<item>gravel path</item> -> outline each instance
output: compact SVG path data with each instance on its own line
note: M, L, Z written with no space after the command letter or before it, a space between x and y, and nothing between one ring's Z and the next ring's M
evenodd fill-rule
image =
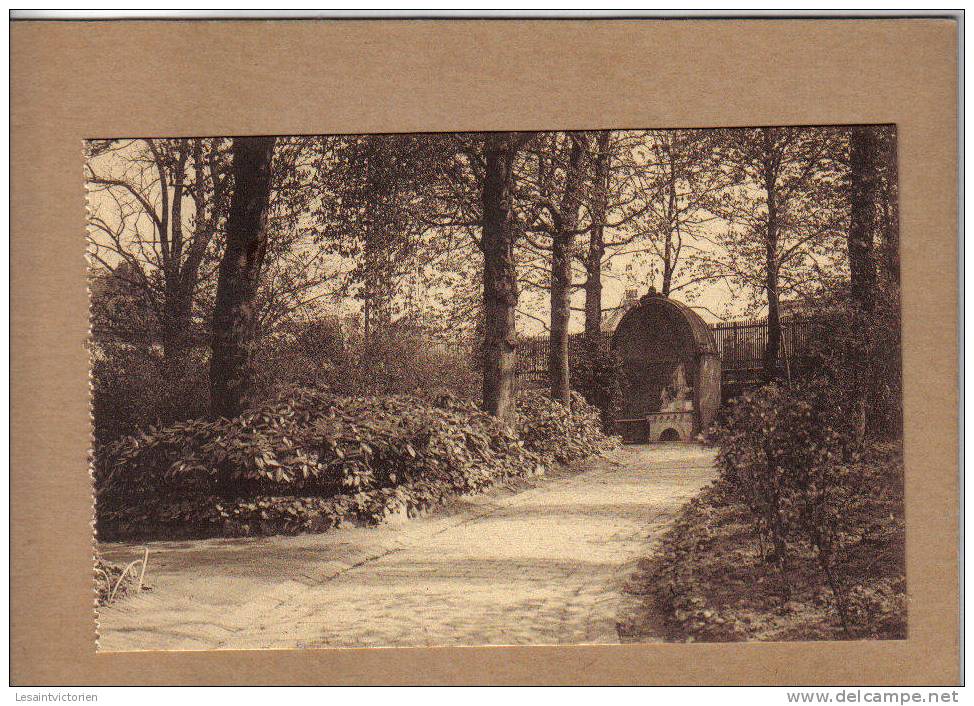
M679 508L713 478L713 451L695 445L629 446L516 492L500 489L482 496L465 498L433 516L382 527L338 530L318 535L184 542L152 543L147 580L154 590L99 611L99 650L184 649L547 644L619 642L616 626L625 580ZM101 549L108 560L121 562L141 554L139 546L105 543Z

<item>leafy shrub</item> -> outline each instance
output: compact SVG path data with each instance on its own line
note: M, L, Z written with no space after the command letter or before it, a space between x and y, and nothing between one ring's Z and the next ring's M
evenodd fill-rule
M718 432L720 448L718 462L724 479L750 509L762 542L762 554L780 569L783 596L787 599L792 589L787 580L791 561L802 554L799 545L811 547L821 574L831 590L839 617L847 634L853 619L847 590L838 577L836 565L842 558L838 551L847 536L864 531L861 514L849 523L850 508L862 504L863 469L848 464L856 458L850 452L851 434L847 420L843 418L844 394L821 379L792 387L770 385L743 395L729 410ZM763 547L765 540L771 546L766 554Z
M606 436L603 431L599 410L588 404L578 392L571 392L569 405L554 400L542 391L526 391L518 394L516 421L517 429L527 448L561 463L568 463L614 447L620 441L615 437Z
M773 544L776 560L787 561L786 542L807 521L818 523L829 480L829 472L841 457L840 439L820 412L813 394L773 384L744 394L731 405L723 426L717 430L720 448L718 463L725 477L732 482L755 515L761 531Z
M421 506L423 483L431 483L455 493L478 492L500 479L544 472L544 457L528 449L511 427L458 398L444 394L435 405L411 396L340 398L314 389L292 390L268 405L245 412L235 419L195 420L147 430L100 449L96 456L99 531L103 537L136 529L152 516L165 527L187 522L186 514L198 511L200 498L220 498L230 501L263 497L322 498L378 492L402 486L415 487L413 502ZM158 516L163 512L174 512L172 517Z
M255 378L250 405L259 406L271 403L290 390L301 387L325 390L337 396L384 395L406 391L429 400L446 391L466 399L475 399L479 389L479 378L465 350L431 345L428 339L417 335L376 337L366 345L360 341L346 341L336 321L328 319L307 324L286 326L259 342L252 368ZM164 359L160 346L100 341L92 344L92 379L94 430L97 444L104 445L152 426L157 428L206 416L209 406L209 349L205 346L190 347L176 361Z
M379 397L336 397L320 390L299 388L233 419L193 420L135 434L98 449L96 456L98 531L103 539L156 532L158 536L231 535L308 531L320 531L346 521L377 522L394 513L415 514L441 503L447 495L479 492L504 479L542 474L547 463L574 460L609 447L613 443L599 429L598 413L576 394L568 407L539 395L521 395L516 429L481 411L476 405L446 392L432 402L406 395Z
M92 358L92 380L94 431L97 444L105 444L153 425L166 425L181 420L203 416L207 413L209 403L208 356L199 350L191 350L177 365L152 352L140 348L113 344L109 346L97 346Z
M571 381L573 388L579 392L589 404L599 410L603 430L609 432L622 399L622 364L617 354L606 346L586 343L572 359Z
M834 496L842 499L834 533L833 575L844 590L848 632L837 615L835 598L820 565L817 549L796 536L789 545L791 559L787 577L791 590L789 599L781 596L779 567L768 561L766 545L755 530L755 518L735 484L723 476L686 505L669 530L663 534L656 556L642 567L635 580L648 582L650 590L637 588L666 611L668 639L708 641L838 639L846 638L901 639L906 637L905 523L903 513L902 454L898 446L872 444L861 460L838 469ZM659 624L648 626L658 635Z
M877 298L876 305L868 314L857 309L852 303L840 296L820 300L813 311L807 349L803 351L802 376L827 380L832 390L846 392L839 401L847 408L842 413L850 415L865 412L866 430L870 437L888 439L901 437L902 431L902 363L900 310L898 292L885 291ZM853 409L853 399L846 393L864 387L866 391L866 410Z

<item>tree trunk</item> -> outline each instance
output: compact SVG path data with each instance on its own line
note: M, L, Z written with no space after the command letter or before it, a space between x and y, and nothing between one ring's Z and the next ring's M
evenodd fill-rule
M763 369L765 380L771 383L777 376L777 366L782 336L779 305L778 284L776 265L774 258L769 255L767 263L766 282L768 309L767 323L768 327L767 338L764 354Z
M227 225L227 243L220 267L213 319L212 354L210 372L211 400L211 417L232 417L238 415L252 384L251 361L255 334L256 314L254 302L267 245L266 224L271 186L271 167L275 138L258 137L254 138L235 138L233 142L233 163L234 185Z
M490 133L485 139L485 172L482 195L483 207L483 223L482 246L484 257L484 335L483 406L486 411L502 419L508 418L513 411L515 364L515 310L518 300L518 295L514 255L514 246L516 234L513 207L513 164L517 149L517 139L515 133Z
M885 183L882 196L884 219L883 235L884 267L887 280L898 290L900 273L899 256L898 180L897 134L894 127L886 134L885 155Z
M766 142L764 180L767 203L767 215L765 241L765 284L768 306L767 326L768 330L763 362L763 371L766 382L773 381L777 376L777 367L782 335L779 308L777 245L778 237L777 178L771 157L771 135L765 130Z
M587 343L593 349L601 344L602 306L602 297L601 266L605 251L604 238L604 230L607 211L609 172L610 168L609 141L610 135L609 131L601 131L597 138L597 151L594 175L595 192L592 203L592 224L586 263L585 304L585 335Z
M848 239L848 247L851 281L851 292L854 303L864 314L873 311L876 280L876 268L873 251L874 245L873 233L876 220L876 200L878 180L876 157L878 143L873 127L854 127L851 132L850 148L851 204L851 220Z
M874 374L870 359L872 346L872 315L874 310L876 283L876 265L874 255L874 233L876 221L878 178L876 155L878 144L874 128L864 126L852 128L850 136L851 217L848 240L848 247L851 282L851 296L855 310L854 325L860 339L857 346L854 376L854 434L857 448L863 444L866 434L870 392L873 387Z
M173 364L181 362L192 345L192 300L195 286L191 287L181 274L166 292L166 314L168 331L166 331L163 346L165 359Z
M584 324L585 338L589 347L595 348L602 344L602 298L603 286L601 280L601 262L605 248L591 243L586 264L585 301L585 320ZM592 238L601 240L600 235L593 233ZM600 228L592 230L602 230Z
M185 187L186 165L189 154L189 140L180 140L178 155L172 176L173 184L170 218L169 254L164 274L165 282L164 305L163 348L165 359L170 362L179 362L188 346L188 327L181 315L183 293L182 270L183 234L182 211L182 203Z
M676 167L673 151L672 142L667 142L667 154L669 174L667 190L666 227L663 262L663 276L661 292L663 297L668 297L672 286L673 271L675 270L673 241L675 229L678 223L677 200Z
M551 268L549 374L550 388L552 398L566 402L570 399L569 342L571 267L570 243L563 238L558 238L553 243Z
M217 228L222 211L225 193L225 178L220 177L216 156L212 154L208 165L203 156L203 139L194 139L192 143L194 182L192 193L195 208L193 233L185 248L186 256L180 265L177 261L178 271L174 279L174 286L167 293L166 305L173 332L178 332L179 336L170 338L173 356L181 358L195 342L195 333L193 329L193 307L199 284L200 269ZM213 187L212 201L208 204L205 194L205 178L203 173L208 170ZM173 208L173 229L177 228L177 209L174 201ZM167 359L171 354L167 347Z
M390 322L389 305L392 294L392 268L390 264L390 242L386 235L387 226L382 215L389 206L389 180L387 174L387 163L383 161L387 156L382 151L382 141L376 143L377 153L366 152L363 156L366 192L372 201L364 216L365 233L362 258L364 263L363 284L363 300L364 338L366 342L378 341L387 330Z
M585 139L581 133L570 133L571 146L569 152L565 186L555 224L556 230L553 236L551 269L549 375L552 397L567 403L570 399L569 338L572 261L575 233L581 201Z

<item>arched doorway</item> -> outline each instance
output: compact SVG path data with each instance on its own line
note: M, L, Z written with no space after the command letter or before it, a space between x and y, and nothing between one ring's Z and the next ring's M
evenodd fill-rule
M671 427L668 427L660 434L659 439L660 442L677 442L682 440L679 432L675 429Z

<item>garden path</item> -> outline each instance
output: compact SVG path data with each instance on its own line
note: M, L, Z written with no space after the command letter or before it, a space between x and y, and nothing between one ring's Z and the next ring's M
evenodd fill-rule
M463 498L432 516L379 527L336 530L319 535L152 543L147 580L154 589L99 611L100 650L548 644L619 642L616 627L625 580L681 506L713 478L713 450L692 445L627 446L572 469L562 469L517 491L498 489L481 496ZM101 549L107 559L121 563L142 553L138 545L106 544Z

